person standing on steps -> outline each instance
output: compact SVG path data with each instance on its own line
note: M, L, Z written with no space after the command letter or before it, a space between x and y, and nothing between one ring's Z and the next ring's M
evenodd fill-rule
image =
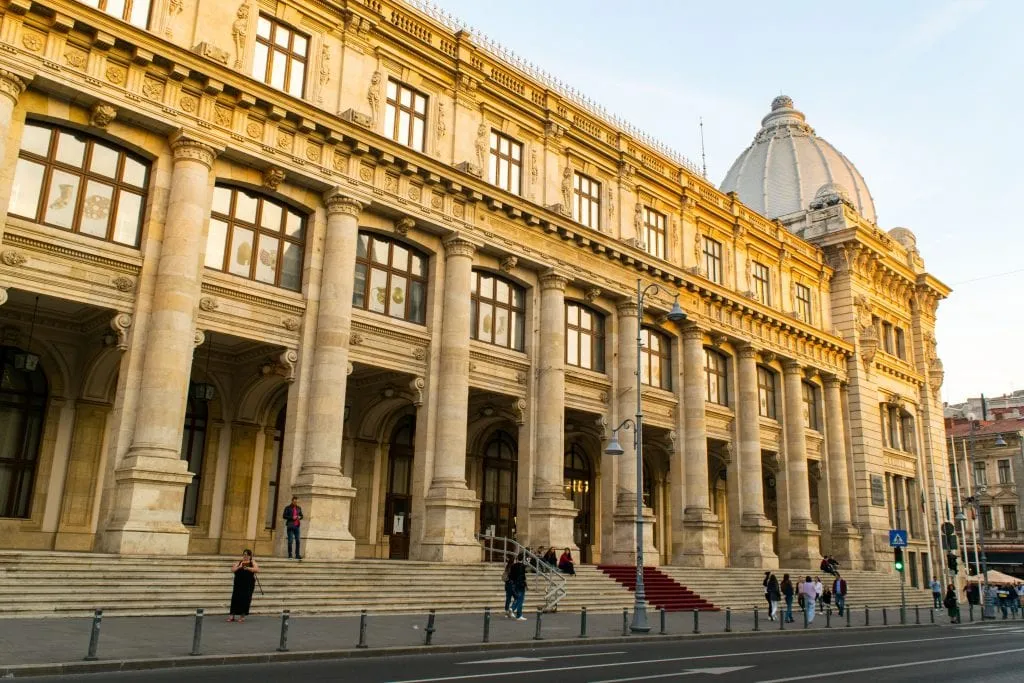
M943 603L942 586L937 577L934 577L930 584L933 600L933 606L936 611L940 609Z
M787 623L793 623L792 609L795 592L795 589L788 573L784 575L781 585L781 591L785 601L786 609L783 617Z
M303 514L301 507L299 506L297 497L293 496L289 505L284 508L283 516L286 526L288 554L288 559L292 558L292 547L294 539L295 555L295 559L302 560L300 545L300 527Z
M526 570L526 555L517 557L515 562L512 567L510 573L514 591L514 602L512 606L512 610L514 617L517 621L528 621L522 615L527 587Z
M233 585L228 622L236 622L243 623L250 610L252 598L256 583L256 573L260 570L254 559L251 550L245 549L240 560L234 564L232 570L234 574Z
M810 576L808 575L800 586L799 591L804 601L804 609L808 625L813 622L815 615L816 599L818 594L814 582Z
M514 601L515 593L515 588L512 579L512 569L515 563L515 555L510 555L507 560L503 573L503 580L505 592L505 599L504 610L506 618L512 618L513 615L511 607Z
M847 594L847 583L837 571L833 585L833 594L840 618L844 615L846 594Z

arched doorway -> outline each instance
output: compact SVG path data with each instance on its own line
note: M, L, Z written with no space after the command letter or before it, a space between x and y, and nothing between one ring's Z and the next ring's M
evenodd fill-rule
M27 518L31 515L31 504L48 391L46 377L38 366L31 370L25 370L27 354L12 347L3 347L0 351L2 355L2 374L0 378L0 517Z
M202 480L202 467L205 454L208 417L208 401L203 398L196 398L190 386L190 395L187 402L184 428L182 435L181 458L186 460L189 472L193 473L193 478L186 488L182 507L182 524L189 526L196 526Z
M390 443L389 460L388 487L385 502L384 534L389 536L389 559L409 559L410 519L412 501L411 488L414 451L415 416L408 416L400 420L393 430Z
M572 443L566 453L564 459L564 484L567 496L573 503L577 511L573 529L573 542L579 549L579 563L589 563L591 559L593 514L593 473L589 459L580 444Z
M483 478L480 526L482 533L499 538L516 538L516 509L518 458L517 442L507 433L499 430L494 433L487 442L484 450L483 467Z

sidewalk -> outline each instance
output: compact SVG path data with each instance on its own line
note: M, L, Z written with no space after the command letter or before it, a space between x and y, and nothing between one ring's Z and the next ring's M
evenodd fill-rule
M373 616L367 615L366 650L357 650L360 617L324 617L297 615L289 617L288 648L291 653L332 651L371 654L374 650L424 647L427 614ZM88 648L92 619L0 619L0 678L13 666L82 662ZM193 646L194 617L111 617L102 619L97 654L99 663L188 657ZM223 614L205 616L200 651L204 656L256 655L276 653L280 641L281 617L251 616L243 623L226 623ZM432 646L471 646L483 643L483 613L436 615ZM489 638L490 643L536 645L536 614L529 614L526 622L508 620L499 609L492 611ZM579 613L542 614L541 639L548 641L572 640L580 637L581 617ZM587 614L587 637L593 639L623 637L623 615L619 614ZM693 613L666 613L666 636L695 637ZM700 635L725 633L726 612L699 612ZM731 613L732 633L753 632L754 620L752 611ZM920 609L921 625L947 622L943 614ZM778 632L781 623L768 621L763 610L759 612L759 631ZM660 612L648 612L651 636L660 634ZM852 611L850 623L852 627L865 627L864 607ZM883 626L882 609L871 609L870 627ZM803 631L802 615L793 612L797 623L784 625L786 631ZM846 620L833 612L830 627L834 629L846 629ZM827 628L825 615L817 615L810 629L817 631ZM899 609L887 609L888 625L899 625ZM915 624L915 610L910 607L907 616L907 625Z

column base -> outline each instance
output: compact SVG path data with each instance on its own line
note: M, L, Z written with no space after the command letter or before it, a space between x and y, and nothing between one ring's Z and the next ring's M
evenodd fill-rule
M164 455L162 451L141 452L128 455L115 473L114 514L98 545L101 552L131 555L187 555L190 532L181 522L184 491L194 476L188 470L186 461Z
M613 516L613 532L610 547L605 546L602 552L602 563L612 565L636 565L637 561L636 544L636 513L634 500L631 505L618 507ZM642 533L643 537L644 566L655 567L660 566L660 554L654 544L653 529L655 518L654 512L645 507L643 511Z
M473 536L480 507L480 502L472 491L466 488L431 489L425 498L425 517L422 537L418 549L418 560L459 564L478 563L483 559L482 544Z
M717 516L706 510L696 511L689 510L684 512L684 518L682 522L682 543L673 556L673 565L700 568L725 568L726 562L719 541L720 522Z
M737 553L735 566L739 567L773 569L779 568L779 559L773 548L773 536L775 528L765 516L748 516L741 522L740 546Z
M300 532L300 542L303 558L322 560L346 560L355 558L355 540L349 529L351 503L357 492L351 485L351 479L341 473L340 469L332 466L302 467L291 492L297 497L304 516ZM280 533L280 539L285 539L286 534Z
M856 528L851 526L833 526L831 537L831 553L840 563L840 573L845 569L855 569L858 562L861 558L861 548L862 536Z
M814 523L808 520L793 520L790 524L787 559L794 563L793 568L807 567L814 570L819 568L821 556L820 549L820 531Z
M566 499L550 498L552 499L533 499L529 513L530 543L532 547L542 546L555 548L557 553L568 547L577 558L579 549L574 542L573 533L573 525L578 513L572 502Z

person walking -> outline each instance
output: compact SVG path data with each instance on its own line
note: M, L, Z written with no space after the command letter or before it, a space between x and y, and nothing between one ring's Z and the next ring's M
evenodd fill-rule
M840 618L844 615L846 594L847 594L847 585L846 580L842 578L838 572L836 572L833 584L833 594Z
M946 608L950 619L950 623L960 623L960 619L957 595L954 587L952 583L948 584L943 604Z
M518 556L511 569L510 576L512 581L514 593L514 601L512 607L513 616L518 621L527 621L527 618L522 616L527 586L525 556Z
M771 612L771 602L768 597L768 590L767 590L769 579L771 575L771 571L765 571L763 579L762 584L765 590L763 595L768 603L769 615Z
M293 496L289 505L284 508L283 517L285 521L286 525L288 556L289 560L293 557L292 550L293 541L294 539L295 559L302 560L300 545L300 527L303 514L301 507L299 506L297 497Z
M808 575L800 586L799 593L803 596L805 616L808 624L814 623L816 601L818 593L815 587L815 583L809 575Z
M786 609L783 618L788 623L793 623L792 607L795 593L795 589L788 573L785 574L781 583L781 591L785 601Z
M767 580L766 587L766 594L769 604L769 620L774 621L778 613L778 606L781 595L780 585L777 578L774 574L770 574Z
M254 559L251 550L245 549L240 560L234 564L232 570L234 575L228 622L235 622L237 616L237 622L242 623L249 613L256 582L256 573L260 570Z
M820 578L816 576L814 581L815 593L816 591L815 601L818 609L818 613L821 614L824 612L823 603L823 598L824 588Z
M941 583L939 582L937 577L934 577L930 584L933 600L933 606L936 611L940 609L943 603L942 588Z
M512 611L511 606L514 600L515 592L514 584L512 580L512 569L515 563L515 555L510 555L506 562L502 577L505 591L505 597L504 610L506 618L512 618Z

